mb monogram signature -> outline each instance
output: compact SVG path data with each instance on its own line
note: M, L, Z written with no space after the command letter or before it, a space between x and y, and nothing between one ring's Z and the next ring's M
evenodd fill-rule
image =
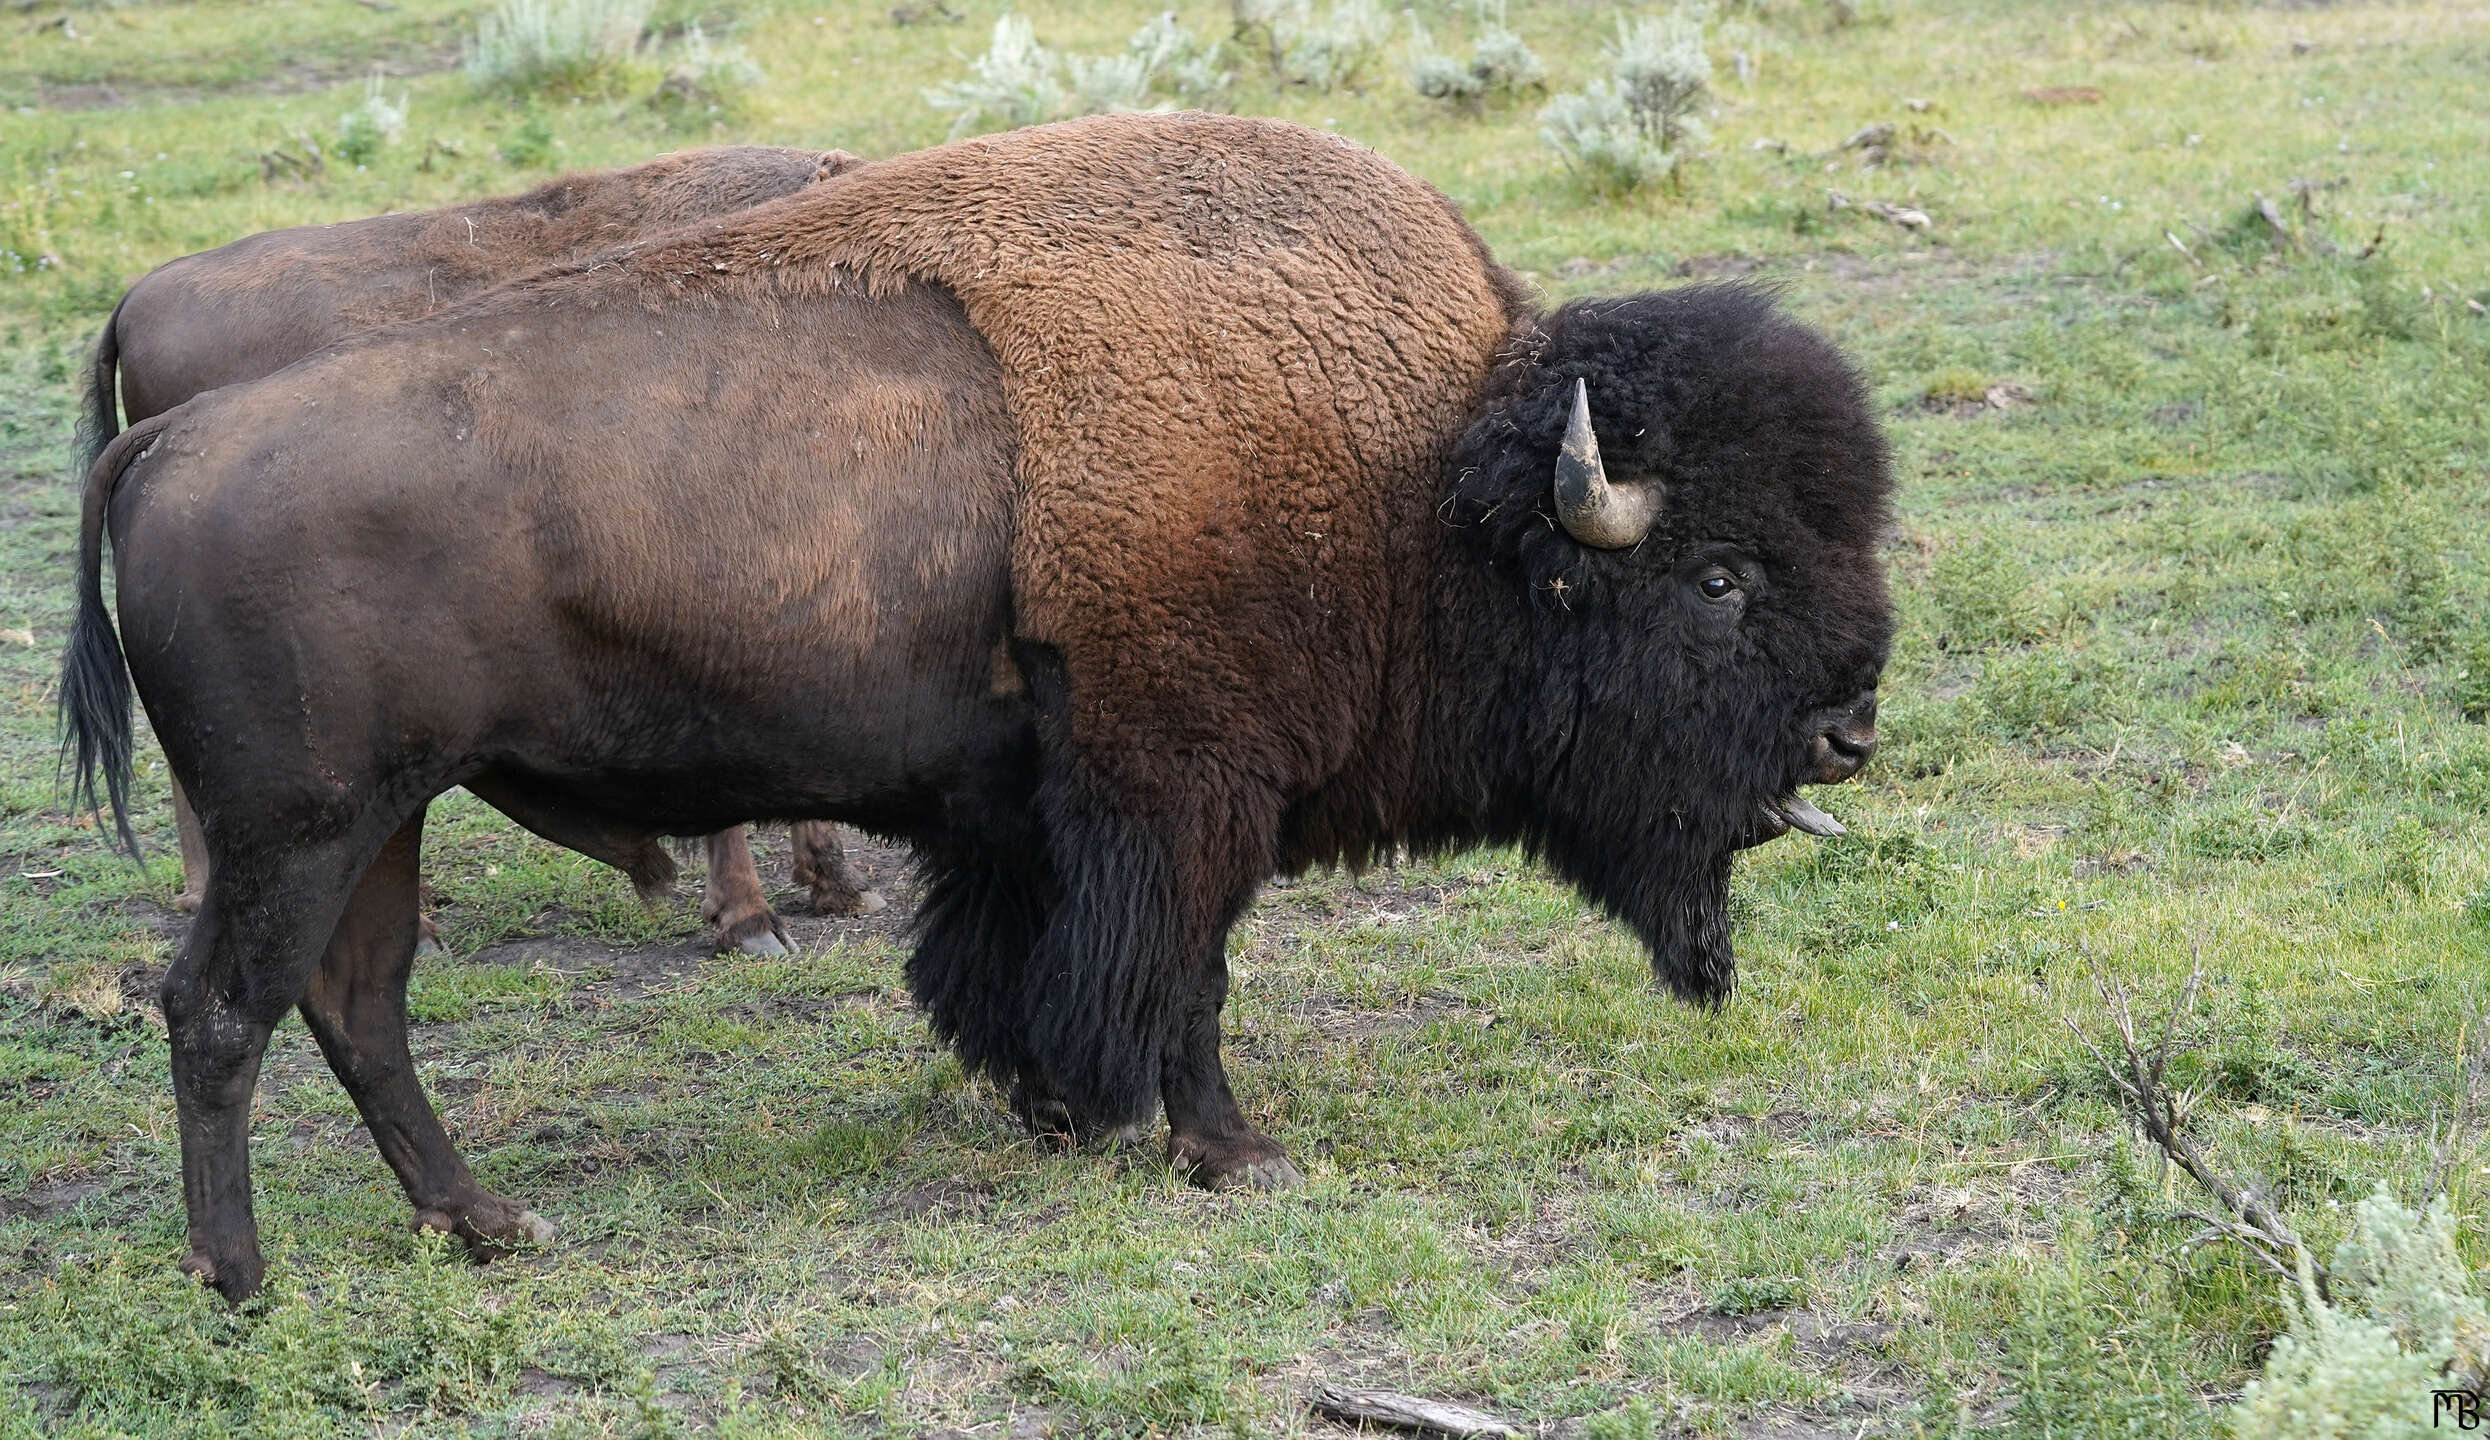
M2482 1396L2468 1389L2433 1390L2433 1429L2452 1416L2457 1430L2470 1431L2480 1429L2482 1425Z

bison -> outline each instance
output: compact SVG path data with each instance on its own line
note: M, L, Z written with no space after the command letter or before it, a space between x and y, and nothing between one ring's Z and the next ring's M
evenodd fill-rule
M358 330L423 315L552 262L593 256L615 244L779 198L860 163L846 152L767 147L725 147L677 153L628 169L568 175L529 192L434 210L267 232L161 265L132 286L115 308L92 354L78 439L78 469L82 476L119 428L115 390L132 424L168 410L204 391L260 378ZM708 836L707 890L701 910L719 947L782 954L787 939L763 892L742 826ZM885 903L847 865L832 825L800 822L792 833L795 869L817 914L871 913ZM203 893L208 861L195 819L178 783L173 794L185 877L177 908L193 911Z
M1367 151L1277 122L1186 115L1099 117L898 157L757 210L499 289L424 319L344 340L267 379L205 395L116 439L89 476L62 704L87 798L126 787L133 680L179 777L197 799L214 868L165 990L194 1273L236 1298L262 1283L245 1132L269 1028L297 1005L426 1225L491 1250L550 1232L530 1210L477 1186L415 1080L402 1016L425 805L459 783L535 831L658 883L667 865L656 839L761 817L838 818L914 844L928 881L908 978L935 1026L1035 1124L1098 1133L1167 1113L1170 1159L1207 1185L1288 1183L1294 1167L1239 1109L1219 1056L1227 928L1269 873L1498 842L1524 845L1645 941L1658 981L1695 1002L1722 1002L1734 977L1725 899L1733 853L1791 828L1833 829L1799 787L1845 780L1867 760L1892 618L1877 550L1891 490L1886 450L1859 380L1835 350L1753 289L1702 287L1533 309L1442 196ZM105 538L115 547L119 636L100 581Z

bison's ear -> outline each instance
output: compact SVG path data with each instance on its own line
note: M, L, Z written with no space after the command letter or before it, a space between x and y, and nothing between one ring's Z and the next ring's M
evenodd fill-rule
M1586 381L1578 378L1570 421L1555 468L1554 485L1557 514L1566 531L1582 544L1603 549L1623 549L1639 543L1653 526L1666 492L1658 481L1611 483L1605 475L1588 407Z

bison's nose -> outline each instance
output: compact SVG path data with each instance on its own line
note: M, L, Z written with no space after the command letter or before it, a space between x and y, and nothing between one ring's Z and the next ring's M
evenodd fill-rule
M1819 719L1819 729L1810 746L1815 766L1815 783L1832 784L1846 781L1861 770L1877 748L1875 727L1876 693L1868 690L1842 710L1827 713Z

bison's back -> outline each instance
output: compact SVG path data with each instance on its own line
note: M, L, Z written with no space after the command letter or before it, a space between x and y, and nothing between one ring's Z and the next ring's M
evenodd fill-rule
M269 231L169 262L133 285L116 324L125 407L131 420L157 414L207 390L258 378L360 330L441 311L490 286L677 227L782 197L832 172L842 156L776 147L724 147L665 156L640 166L566 176L522 195L494 197L439 209Z

